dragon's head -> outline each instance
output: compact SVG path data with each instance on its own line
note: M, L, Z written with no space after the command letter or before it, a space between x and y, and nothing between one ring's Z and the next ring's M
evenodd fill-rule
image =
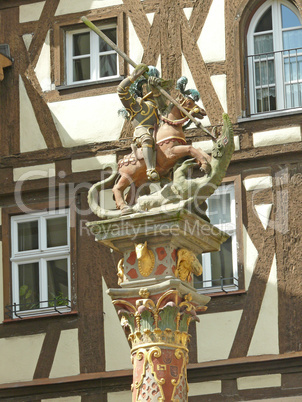
M222 158L223 155L227 153L228 155L233 153L234 149L234 135L232 125L230 121L229 117L227 114L223 114L223 126L221 135L218 138L214 143L212 152L212 156L216 159Z

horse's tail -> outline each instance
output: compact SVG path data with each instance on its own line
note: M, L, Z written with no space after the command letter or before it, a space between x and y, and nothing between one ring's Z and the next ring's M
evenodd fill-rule
M94 184L88 191L88 203L91 210L96 215L100 218L108 219L109 218L115 218L121 215L121 210L109 210L102 207L98 202L99 198L99 192L111 187L114 183L118 174L117 167L116 163L113 165L108 165L107 167L111 168L112 172L110 176L103 180Z

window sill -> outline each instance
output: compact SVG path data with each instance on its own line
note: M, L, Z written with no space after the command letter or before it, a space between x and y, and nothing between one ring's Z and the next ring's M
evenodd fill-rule
M17 317L12 319L11 318L3 320L3 324L10 324L16 322L20 322L30 320L43 319L48 318L59 317L63 317L75 315L78 315L78 311L68 311L70 312L65 312L61 314L54 313L50 314L39 315L31 316L26 317L18 318Z
M248 292L245 290L230 290L226 292L222 291L212 292L210 290L206 292L197 292L200 294L208 296L212 298L213 297L220 297L238 295L245 294Z
M266 113L256 114L249 117L241 117L237 119L237 122L240 123L251 122L251 121L268 119L281 117L300 114L302 113L302 108L297 108L295 109L288 109L277 111Z
M67 85L63 85L57 86L54 88L59 91L64 91L72 89L80 89L93 86L100 85L115 83L115 84L120 82L126 77L120 76L118 77L111 78L95 81L87 82L83 83L79 83Z

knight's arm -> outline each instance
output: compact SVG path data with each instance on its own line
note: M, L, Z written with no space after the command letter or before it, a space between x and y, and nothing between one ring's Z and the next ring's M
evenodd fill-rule
M159 111L162 113L164 112L168 105L167 104L167 98L162 95L158 88L161 84L162 81L158 78L150 76L148 80L148 83L152 92L153 96L154 99L157 105Z
M136 101L132 94L130 93L129 89L132 83L134 83L137 78L138 78L147 71L148 71L148 66L144 64L139 64L134 70L131 75L126 78L118 85L117 92L120 99L122 103L131 116L132 116L132 110L134 106L136 103Z

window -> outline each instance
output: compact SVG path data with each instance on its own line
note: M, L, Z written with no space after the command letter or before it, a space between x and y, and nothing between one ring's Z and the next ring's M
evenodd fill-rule
M280 1L267 1L256 12L251 21L248 33L247 44L248 55L247 60L249 76L250 110L251 114L265 113L277 110L294 109L302 106L302 31L301 18L296 8L291 3Z
M70 265L69 210L57 210L44 213L15 216L11 218L11 250L12 305L7 307L11 318L45 314L56 312L62 313L70 310Z
M194 287L204 293L208 291L212 293L218 291L225 291L225 292L237 290L239 286L238 275L237 243L235 189L234 182L226 184L222 184L207 201L208 208L207 213L210 219L211 223L219 229L230 235L229 239L221 245L221 250L216 252L202 254L198 256L203 266L203 274L194 278Z
M119 76L119 70L117 53L108 45L95 33L88 28L66 31L66 69L67 85L79 83L86 83L117 77ZM113 42L117 44L117 28L116 24L108 24L99 27Z

